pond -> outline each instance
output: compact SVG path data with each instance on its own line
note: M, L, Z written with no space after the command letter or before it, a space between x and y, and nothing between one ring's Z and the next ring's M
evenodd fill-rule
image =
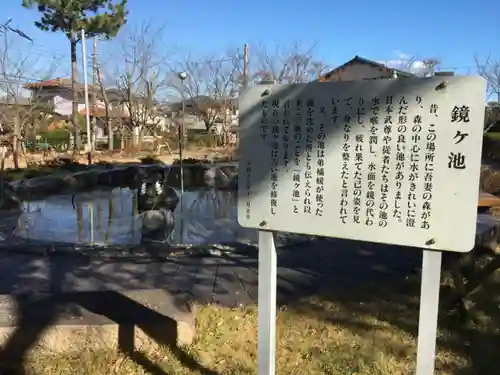
M241 242L246 243L255 241L257 235L255 230L243 228L237 223L237 202L236 192L229 191L209 190L185 191L181 204L179 200L180 193L171 188L170 201L160 207L148 206L144 202L143 191L126 188L117 188L112 190L101 190L74 195L56 195L43 200L35 200L24 202L23 211L19 218L15 234L20 237L35 240L96 245L133 245L150 242L166 242L173 245L185 244L204 245Z

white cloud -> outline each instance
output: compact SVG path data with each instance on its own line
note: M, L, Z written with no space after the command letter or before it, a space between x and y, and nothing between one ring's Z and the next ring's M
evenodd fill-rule
M392 52L397 56L397 58L385 61L379 61L382 63L391 68L407 71L416 74L423 74L429 71L428 69L423 61L413 58L412 56L400 51L396 51Z

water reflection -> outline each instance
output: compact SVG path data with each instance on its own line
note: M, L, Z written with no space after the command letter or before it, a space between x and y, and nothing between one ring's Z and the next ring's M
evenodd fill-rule
M94 244L136 244L153 241L167 242L173 244L209 244L256 241L255 231L240 227L237 222L236 194L232 192L209 190L185 192L183 202L184 209L182 211L178 202L161 207L156 207L152 210L139 209L139 195L136 190L124 189L116 189L105 191L77 194L72 201L72 195L59 195L44 200L25 202L23 207L24 211L19 220L16 233L20 237L58 242Z
M112 191L95 191L91 193L84 193L76 195L73 200L71 195L60 195L39 201L24 202L24 212L19 219L16 234L21 237L59 242L102 244L137 244L141 242L141 226L136 223L140 220L137 216L132 215L134 202L132 190L117 189Z

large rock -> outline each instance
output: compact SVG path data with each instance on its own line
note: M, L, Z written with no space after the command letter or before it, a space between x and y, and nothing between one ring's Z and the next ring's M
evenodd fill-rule
M237 191L238 189L238 175L236 174L231 180L226 187L228 189L226 190Z
M96 170L88 170L86 171L77 172L71 175L63 177L64 180L67 181L67 186L73 191L87 191L92 190L98 188L99 184L99 177L102 171Z
M124 169L123 174L123 183L130 187L135 188L137 187L138 178L136 177L140 172L141 168L137 166L129 166Z
M174 210L180 200L176 192L173 188L164 186L160 181L152 183L143 183L138 190L138 208L140 213L148 210L164 208ZM158 191L158 186L161 191Z
M128 186L125 176L125 168L117 168L105 170L100 172L98 177L99 185L105 187L124 187Z
M181 167L178 165L173 165L165 174L165 183L167 186L171 186L176 188L180 188L181 184ZM194 181L193 170L192 166L183 166L182 173L183 177L184 187L186 189L194 185Z
M228 177L221 168L217 167L212 167L208 169L207 169L204 174L204 181L206 185L212 188L215 188L227 185L230 181Z
M167 209L161 209L157 210L152 210L146 211L141 215L142 219L142 232L143 240L166 240L170 234L173 230L175 225L174 215L172 211Z
M0 192L0 210L19 210L22 204L21 199L17 196L12 187L8 183L4 183L3 190L0 186L1 191Z
M30 179L21 182L16 185L16 191L18 195L24 198L28 198L44 196L60 193L70 186L68 181L67 176L52 176L43 176Z

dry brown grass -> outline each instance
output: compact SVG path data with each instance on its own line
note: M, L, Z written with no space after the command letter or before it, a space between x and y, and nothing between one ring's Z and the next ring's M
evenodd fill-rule
M344 286L336 286L344 292L339 294L331 288L323 296L306 299L295 305L280 308L277 320L278 333L277 374L406 375L414 373L416 349L416 334L418 311L418 285L414 281L387 290L376 285L366 288L361 292ZM200 307L198 318L198 337L193 346L183 349L182 356L168 349L152 353L137 353L133 358L111 352L90 352L82 350L74 354L59 355L37 350L27 359L25 369L27 374L47 375L80 374L92 375L125 374L256 374L257 312L255 308L226 309L215 306ZM474 294L469 302L474 319L463 323L441 311L436 374L444 375L489 374L498 374L497 352L500 347L500 330L499 295L500 275L496 274L479 292ZM185 361L191 356L191 366Z

